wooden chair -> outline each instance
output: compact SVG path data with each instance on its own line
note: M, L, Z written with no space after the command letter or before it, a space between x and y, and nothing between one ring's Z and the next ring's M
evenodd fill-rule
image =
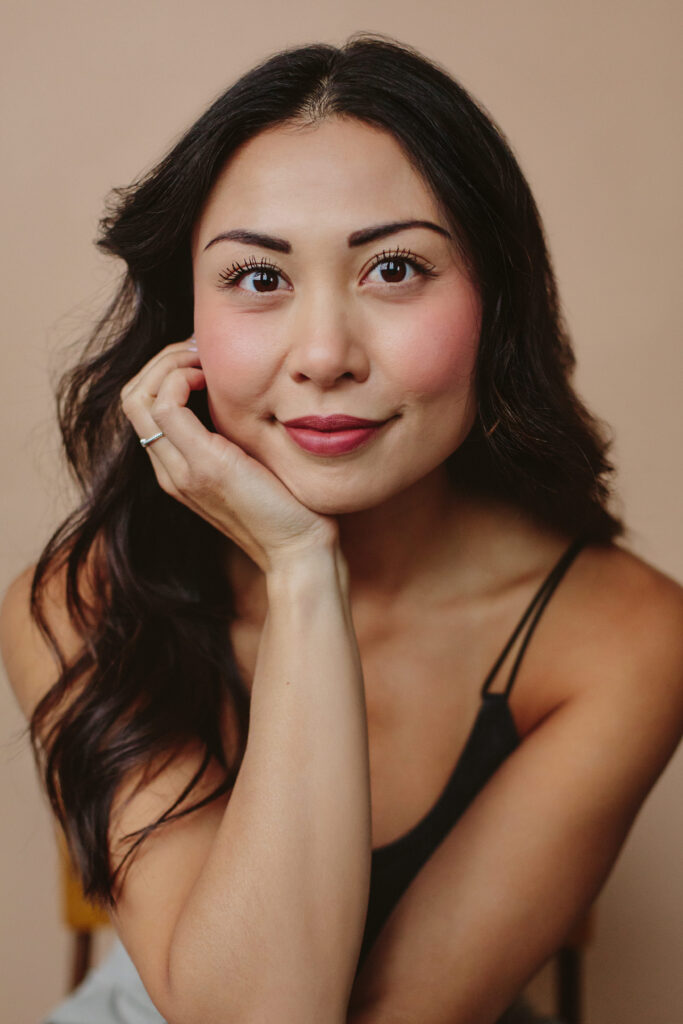
M61 912L63 921L73 934L73 947L69 991L73 990L84 978L91 964L92 958L92 938L96 929L110 924L109 915L84 897L80 881L73 868L64 837L60 832L58 837L60 868Z
M582 1024L584 1019L582 999L583 993L583 954L586 946L592 940L595 930L595 904L567 937L555 957L555 983L556 1011L563 1024Z

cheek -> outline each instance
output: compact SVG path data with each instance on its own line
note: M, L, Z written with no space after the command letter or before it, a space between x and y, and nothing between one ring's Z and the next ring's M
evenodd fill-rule
M248 406L258 399L267 387L271 379L275 339L270 339L264 333L262 318L234 315L211 316L205 311L195 315L195 334L206 379L209 398L214 405L221 406L227 402L239 406Z
M425 397L457 392L468 389L473 379L479 340L480 320L479 307L473 302L456 309L446 304L430 308L412 321L410 328L404 335L404 343L397 354L396 370L400 373L406 391Z

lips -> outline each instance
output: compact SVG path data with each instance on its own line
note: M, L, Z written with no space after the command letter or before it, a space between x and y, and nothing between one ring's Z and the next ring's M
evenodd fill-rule
M306 416L283 422L283 426L292 440L302 449L315 455L330 456L346 454L364 445L374 438L388 421L376 421L339 414L329 416Z
M283 426L307 429L322 432L327 432L377 427L381 426L385 421L376 421L339 414L327 416L306 416L284 422Z

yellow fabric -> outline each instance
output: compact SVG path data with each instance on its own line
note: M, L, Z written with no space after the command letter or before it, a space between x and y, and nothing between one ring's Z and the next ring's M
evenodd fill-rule
M59 839L60 871L61 905L62 918L67 927L77 931L91 931L97 928L110 923L108 913L85 898L79 878L73 867L64 839L60 832Z

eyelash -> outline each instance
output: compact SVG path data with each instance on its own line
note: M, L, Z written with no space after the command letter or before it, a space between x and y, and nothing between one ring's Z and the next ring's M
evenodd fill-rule
M235 287L242 277L255 270L269 269L282 277L282 270L267 259L252 256L243 262L233 262L230 268L220 272L221 287L228 288ZM382 250L366 273L371 273L376 267L391 260L396 260L406 263L422 276L434 278L439 276L433 265L423 260L408 249L386 251Z

